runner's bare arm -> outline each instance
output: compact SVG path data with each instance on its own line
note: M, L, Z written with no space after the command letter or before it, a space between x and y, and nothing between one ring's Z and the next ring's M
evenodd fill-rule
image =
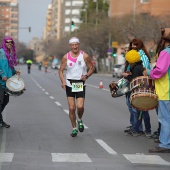
M61 61L61 63L59 71L59 75L62 85L61 84L62 88L66 89L65 88L66 82L64 77L64 73L63 73L66 67L67 61L67 57L68 56L64 55Z
M87 75L88 77L92 75L94 71L94 67L90 57L88 54L84 53L84 59L87 66L89 70L88 71Z

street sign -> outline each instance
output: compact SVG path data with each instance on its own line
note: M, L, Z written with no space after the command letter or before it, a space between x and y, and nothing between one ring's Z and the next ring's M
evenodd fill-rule
M107 52L108 56L110 54L112 54L112 49L110 47Z
M112 47L117 48L118 46L118 42L114 41L112 43Z

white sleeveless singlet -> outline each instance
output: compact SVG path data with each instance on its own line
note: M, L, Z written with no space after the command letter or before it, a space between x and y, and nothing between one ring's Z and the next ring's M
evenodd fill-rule
M66 82L67 86L71 87L70 81L68 81L68 79L75 80L80 80L82 76L82 75L86 75L87 73L87 67L83 57L84 52L82 50L77 58L74 58L72 57L70 52L68 53L67 54L67 65L66 78Z

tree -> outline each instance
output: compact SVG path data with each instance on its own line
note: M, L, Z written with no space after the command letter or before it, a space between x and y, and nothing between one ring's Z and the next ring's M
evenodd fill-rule
M100 19L102 19L104 17L108 16L108 12L109 6L108 1L104 0L106 1L101 0L97 0L97 2L96 2L93 0L84 0L84 3L81 10L81 15L80 19L84 22L82 23L88 23L95 24L97 20L97 23L100 23Z

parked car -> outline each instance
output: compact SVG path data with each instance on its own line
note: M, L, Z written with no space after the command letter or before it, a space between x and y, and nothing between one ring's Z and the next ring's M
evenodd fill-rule
M57 64L56 65L56 69L60 69L60 63L59 63Z
M117 78L121 78L122 77L121 73L124 72L125 66L124 64L122 65L121 66L118 70L117 73Z
M114 65L112 72L112 76L115 77L120 78L121 77L121 73L124 71L125 65L123 64L124 65L120 64L116 64L118 65Z

